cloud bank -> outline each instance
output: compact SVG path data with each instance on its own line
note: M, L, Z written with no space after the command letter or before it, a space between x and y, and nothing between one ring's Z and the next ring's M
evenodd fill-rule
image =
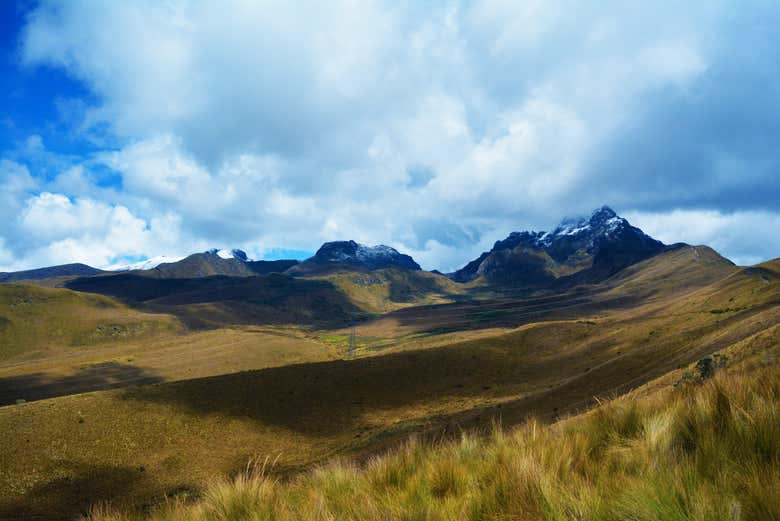
M1 193L0 266L16 268L78 260L104 267L124 258L183 254L208 247L241 247L258 257L277 247L313 251L322 241L351 238L368 244L385 243L412 254L425 268L457 268L513 229L548 228L564 215L583 213L606 202L664 241L708 242L735 260L749 262L780 256L780 155L775 151L780 119L777 23L780 7L766 2L664 2L445 2L411 5L380 1L288 2L102 2L44 1L30 13L20 35L19 54L22 68L54 67L86 85L94 98L70 104L73 131L97 147L87 155L61 157L39 140L36 155L17 146L0 164Z

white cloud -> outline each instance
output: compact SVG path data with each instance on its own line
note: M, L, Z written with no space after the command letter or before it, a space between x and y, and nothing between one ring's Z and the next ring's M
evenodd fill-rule
M179 219L172 215L157 217L148 222L134 216L125 206L108 204L83 198L73 200L62 194L44 192L28 199L18 218L17 227L28 239L21 257L11 262L6 256L4 263L13 264L15 268L51 265L73 262L84 262L100 267L108 266L118 258L145 256L146 252L161 247L174 252L187 251L188 244L184 244Z
M92 263L104 263L113 255L174 255L183 247L242 247L252 252L281 247L313 250L324 240L352 238L370 243L388 243L417 256L425 267L451 268L463 263L511 229L547 228L565 214L583 212L604 203L662 214L673 206L663 198L679 193L707 199L717 208L722 186L755 189L756 181L736 180L730 169L725 183L704 186L700 177L682 186L683 175L661 169L641 175L633 173L667 152L652 143L663 134L644 135L645 106L649 101L682 100L699 111L687 119L707 118L720 93L701 100L700 87L709 84L731 42L746 46L725 2L690 2L685 5L630 2L514 2L495 0L471 3L409 4L376 1L294 2L124 2L49 1L33 11L23 36L22 55L27 65L52 64L84 82L98 100L92 108L79 105L79 132L91 139L106 124L119 146L62 167L53 181L34 180L5 211L15 230L0 229L17 258L38 247L57 259L95 247ZM730 139L722 138L707 150L717 150L721 160L701 164L743 165L743 154L730 160ZM97 186L95 169L118 171L122 188L108 189ZM26 155L46 154L42 141L33 137L26 145ZM618 139L635 131L644 157ZM602 157L621 159L623 168L598 169ZM117 242L122 234L131 246L100 248L99 240ZM45 228L43 221L56 216L57 223ZM25 184L25 173L12 174ZM169 225L169 233L154 232Z
M697 245L709 245L739 265L751 265L768 259L780 257L780 237L777 232L780 227L780 214L760 211L747 211L730 213L702 210L675 210L667 213L638 213L630 212L626 216L632 223L658 239L670 244L681 242Z

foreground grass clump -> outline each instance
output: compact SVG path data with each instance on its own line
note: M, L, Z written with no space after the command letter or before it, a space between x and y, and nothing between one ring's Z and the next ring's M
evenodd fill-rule
M754 520L780 520L780 369L776 364L746 372L726 372L705 383L676 390L665 390L641 399L626 397L602 406L588 414L546 427L533 420L507 434L498 429L490 436L463 435L460 441L432 445L412 440L394 453L374 458L362 467L347 463L331 464L283 483L266 477L262 468L213 485L197 501L172 501L149 514L124 514L97 507L92 521L167 520L469 520L513 519L522 520Z

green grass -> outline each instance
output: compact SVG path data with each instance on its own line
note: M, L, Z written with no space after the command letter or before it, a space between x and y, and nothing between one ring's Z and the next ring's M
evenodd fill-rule
M373 313L382 313L414 305L427 305L451 302L452 297L465 294L464 287L443 276L423 271L412 271L389 268L366 273L358 271L337 273L319 277L329 281L341 290L353 303L366 312Z
M548 427L532 419L509 433L496 428L489 437L464 433L458 441L434 443L411 440L399 449L359 465L345 461L328 464L288 481L279 481L266 472L266 465L252 468L232 479L213 482L196 502L175 499L147 514L121 513L104 506L93 509L92 521L168 520L172 521L293 520L504 520L651 520L655 521L728 520L780 520L780 378L779 365L765 367L741 368L720 374L713 380L678 391L666 388L643 397L627 395L587 413Z

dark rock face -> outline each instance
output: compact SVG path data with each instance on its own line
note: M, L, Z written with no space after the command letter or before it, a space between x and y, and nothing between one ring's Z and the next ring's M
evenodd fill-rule
M313 257L304 261L304 267L309 266L345 265L369 270L394 267L402 269L415 270L421 269L411 256L400 253L392 247L381 245L369 247L351 240L330 242L323 244Z
M665 244L648 236L615 213L611 208L605 206L594 211L589 218L566 219L552 232L513 232L505 239L496 242L493 248L451 275L452 279L459 282L467 282L481 276L491 281L532 286L542 286L549 285L561 279L575 280L584 282L597 280L608 276L625 267L650 257L664 250Z

